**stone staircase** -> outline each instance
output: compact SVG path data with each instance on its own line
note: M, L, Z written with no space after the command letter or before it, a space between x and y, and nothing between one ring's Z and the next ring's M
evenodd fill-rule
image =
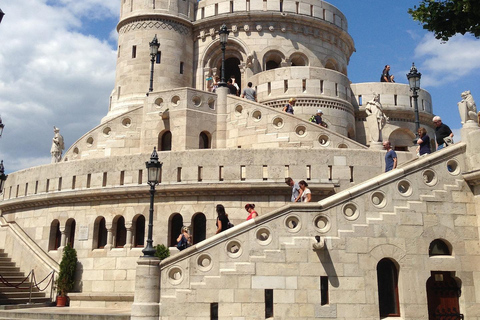
M33 285L31 299L30 301L30 286L31 284L30 279L24 280L27 276L16 266L15 262L12 262L3 249L0 249L0 307L3 305L4 309L6 305L20 305L29 303L36 304L46 304L50 303L50 298L46 296L44 292L39 292L38 288Z

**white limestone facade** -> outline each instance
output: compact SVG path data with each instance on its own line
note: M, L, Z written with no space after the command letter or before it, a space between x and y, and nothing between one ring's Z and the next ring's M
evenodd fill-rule
M63 247L70 242L77 251L79 262L75 292L70 294L72 305L114 308L131 307L136 293L137 261L145 244L150 200L145 164L155 146L162 164L161 180L155 193L153 242L169 246L172 256L153 269L161 276L157 305L159 320L250 319L429 319L442 305L431 305L440 298L438 286L451 287L447 314L463 314L465 319L480 319L479 203L478 128L467 128L462 142L420 158L415 155L415 114L408 85L396 83L349 83L347 68L355 45L348 32L347 18L335 7L323 1L294 2L265 0L201 1L121 0L116 80L105 117L67 149L61 162L10 173L0 199L0 245L25 272L35 268L38 277L58 268ZM364 105L377 93L388 121L381 135L396 147L400 167L385 174L385 152L371 147ZM226 52L226 77L234 75L242 88L251 81L257 91L258 103L230 95L222 87L211 93L207 78L221 74L221 53L218 30L224 22L230 31ZM433 105L429 92L419 90L420 123L433 138ZM308 182L313 202L290 204L291 189L285 183L287 177ZM216 204L223 204L235 227L215 236ZM182 226L188 227L193 237L193 246L181 253L174 247ZM156 34L160 43L159 54L154 58L153 91L149 93L150 65L149 43ZM244 205L253 202L260 216L247 222ZM328 129L307 121L320 108ZM281 111L290 97L297 98L294 116Z

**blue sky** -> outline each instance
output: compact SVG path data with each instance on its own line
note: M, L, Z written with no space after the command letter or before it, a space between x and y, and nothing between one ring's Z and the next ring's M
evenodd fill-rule
M108 98L114 86L116 55L116 26L118 19L120 0L18 0L5 2L0 0L0 7L6 14L0 26L0 114L6 127L0 141L0 157L4 162L7 172L14 171L50 162L50 149L54 125L60 128L67 148L91 128L99 124L100 120L108 111ZM397 83L407 83L406 74L414 61L422 76L422 87L432 94L434 111L456 132L461 126L457 106L462 91L469 89L480 104L480 40L469 36L457 36L443 44L426 31L408 15L407 10L417 4L420 0L333 0L329 2L344 12L349 24L349 32L355 42L356 52L352 55L348 69L349 78L354 83L378 81L384 65L390 64Z

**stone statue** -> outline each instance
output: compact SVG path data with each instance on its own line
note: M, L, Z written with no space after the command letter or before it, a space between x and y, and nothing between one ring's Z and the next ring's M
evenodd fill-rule
M382 142L382 130L389 121L388 117L384 114L383 108L380 102L380 95L373 93L374 96L372 100L367 102L366 107L365 105L365 110L367 114L367 125L369 129L370 135L370 142Z
M52 140L51 153L52 158L51 163L55 163L60 162L62 157L62 153L64 149L64 141L63 136L59 133L60 129L54 126L54 136Z
M462 92L461 95L462 100L461 101L457 103L461 119L461 123L463 124L470 123L468 124L473 124L473 122L477 123L478 119L477 111L475 102L469 90Z

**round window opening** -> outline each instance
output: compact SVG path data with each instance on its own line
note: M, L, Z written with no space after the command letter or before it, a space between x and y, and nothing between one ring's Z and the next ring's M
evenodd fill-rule
M94 141L93 137L89 137L86 142L88 147L91 147L92 146Z
M343 213L346 219L349 220L356 220L359 216L359 211L356 205L352 203L345 205L343 209Z
M161 98L157 98L155 101L155 103L158 107L162 107L164 102L165 101Z
M374 206L378 208L383 208L386 204L386 198L384 193L380 192L374 192L371 197L371 200Z
M450 174L454 175L458 175L460 172L460 167L457 161L452 159L447 162L447 170Z
M271 242L272 239L270 230L266 228L261 228L257 230L256 234L256 238L258 242L262 245L265 245Z
M297 127L295 130L295 131L297 135L302 137L306 136L306 127L302 125L298 126Z
M181 283L183 279L183 273L181 268L179 267L173 267L169 270L168 275L169 282L175 285Z
M235 114L238 116L242 114L243 108L241 105L237 105L235 108Z
M275 117L273 121L273 125L277 128L282 128L284 123L282 118L278 117Z
M437 182L438 180L436 175L434 171L429 169L427 170L425 170L422 175L424 183L429 186L434 186Z
M296 232L300 230L300 219L296 216L290 216L286 218L285 222L285 226L286 226L288 231L292 232Z
M261 111L257 110L253 112L252 116L256 121L261 120L262 116L262 115Z
M412 193L412 188L410 182L406 181L407 180L403 180L399 182L397 188L401 195L406 196L410 196Z
M202 102L201 98L198 96L196 96L192 98L192 102L193 102L195 107L200 107L200 106Z
M212 258L207 254L203 254L198 257L197 262L198 268L202 271L207 271L211 269L212 267Z
M209 99L208 101L208 105L210 109L214 110L215 108L215 100L213 99Z
M323 216L317 216L314 220L314 224L316 229L317 228L319 232L327 232L330 228L330 223L328 217L321 215Z
M227 245L227 253L230 257L235 258L239 257L242 253L242 247L239 241L233 240L234 241L230 241Z
M321 135L318 140L321 146L328 146L330 142L329 137L326 135Z
M122 121L122 125L127 128L131 126L131 119L129 118L124 118Z
M178 96L174 96L173 98L172 96L171 103L175 106L177 106L180 100L180 97Z
M103 133L105 137L106 137L110 136L111 132L111 128L109 127L107 127L103 129Z

